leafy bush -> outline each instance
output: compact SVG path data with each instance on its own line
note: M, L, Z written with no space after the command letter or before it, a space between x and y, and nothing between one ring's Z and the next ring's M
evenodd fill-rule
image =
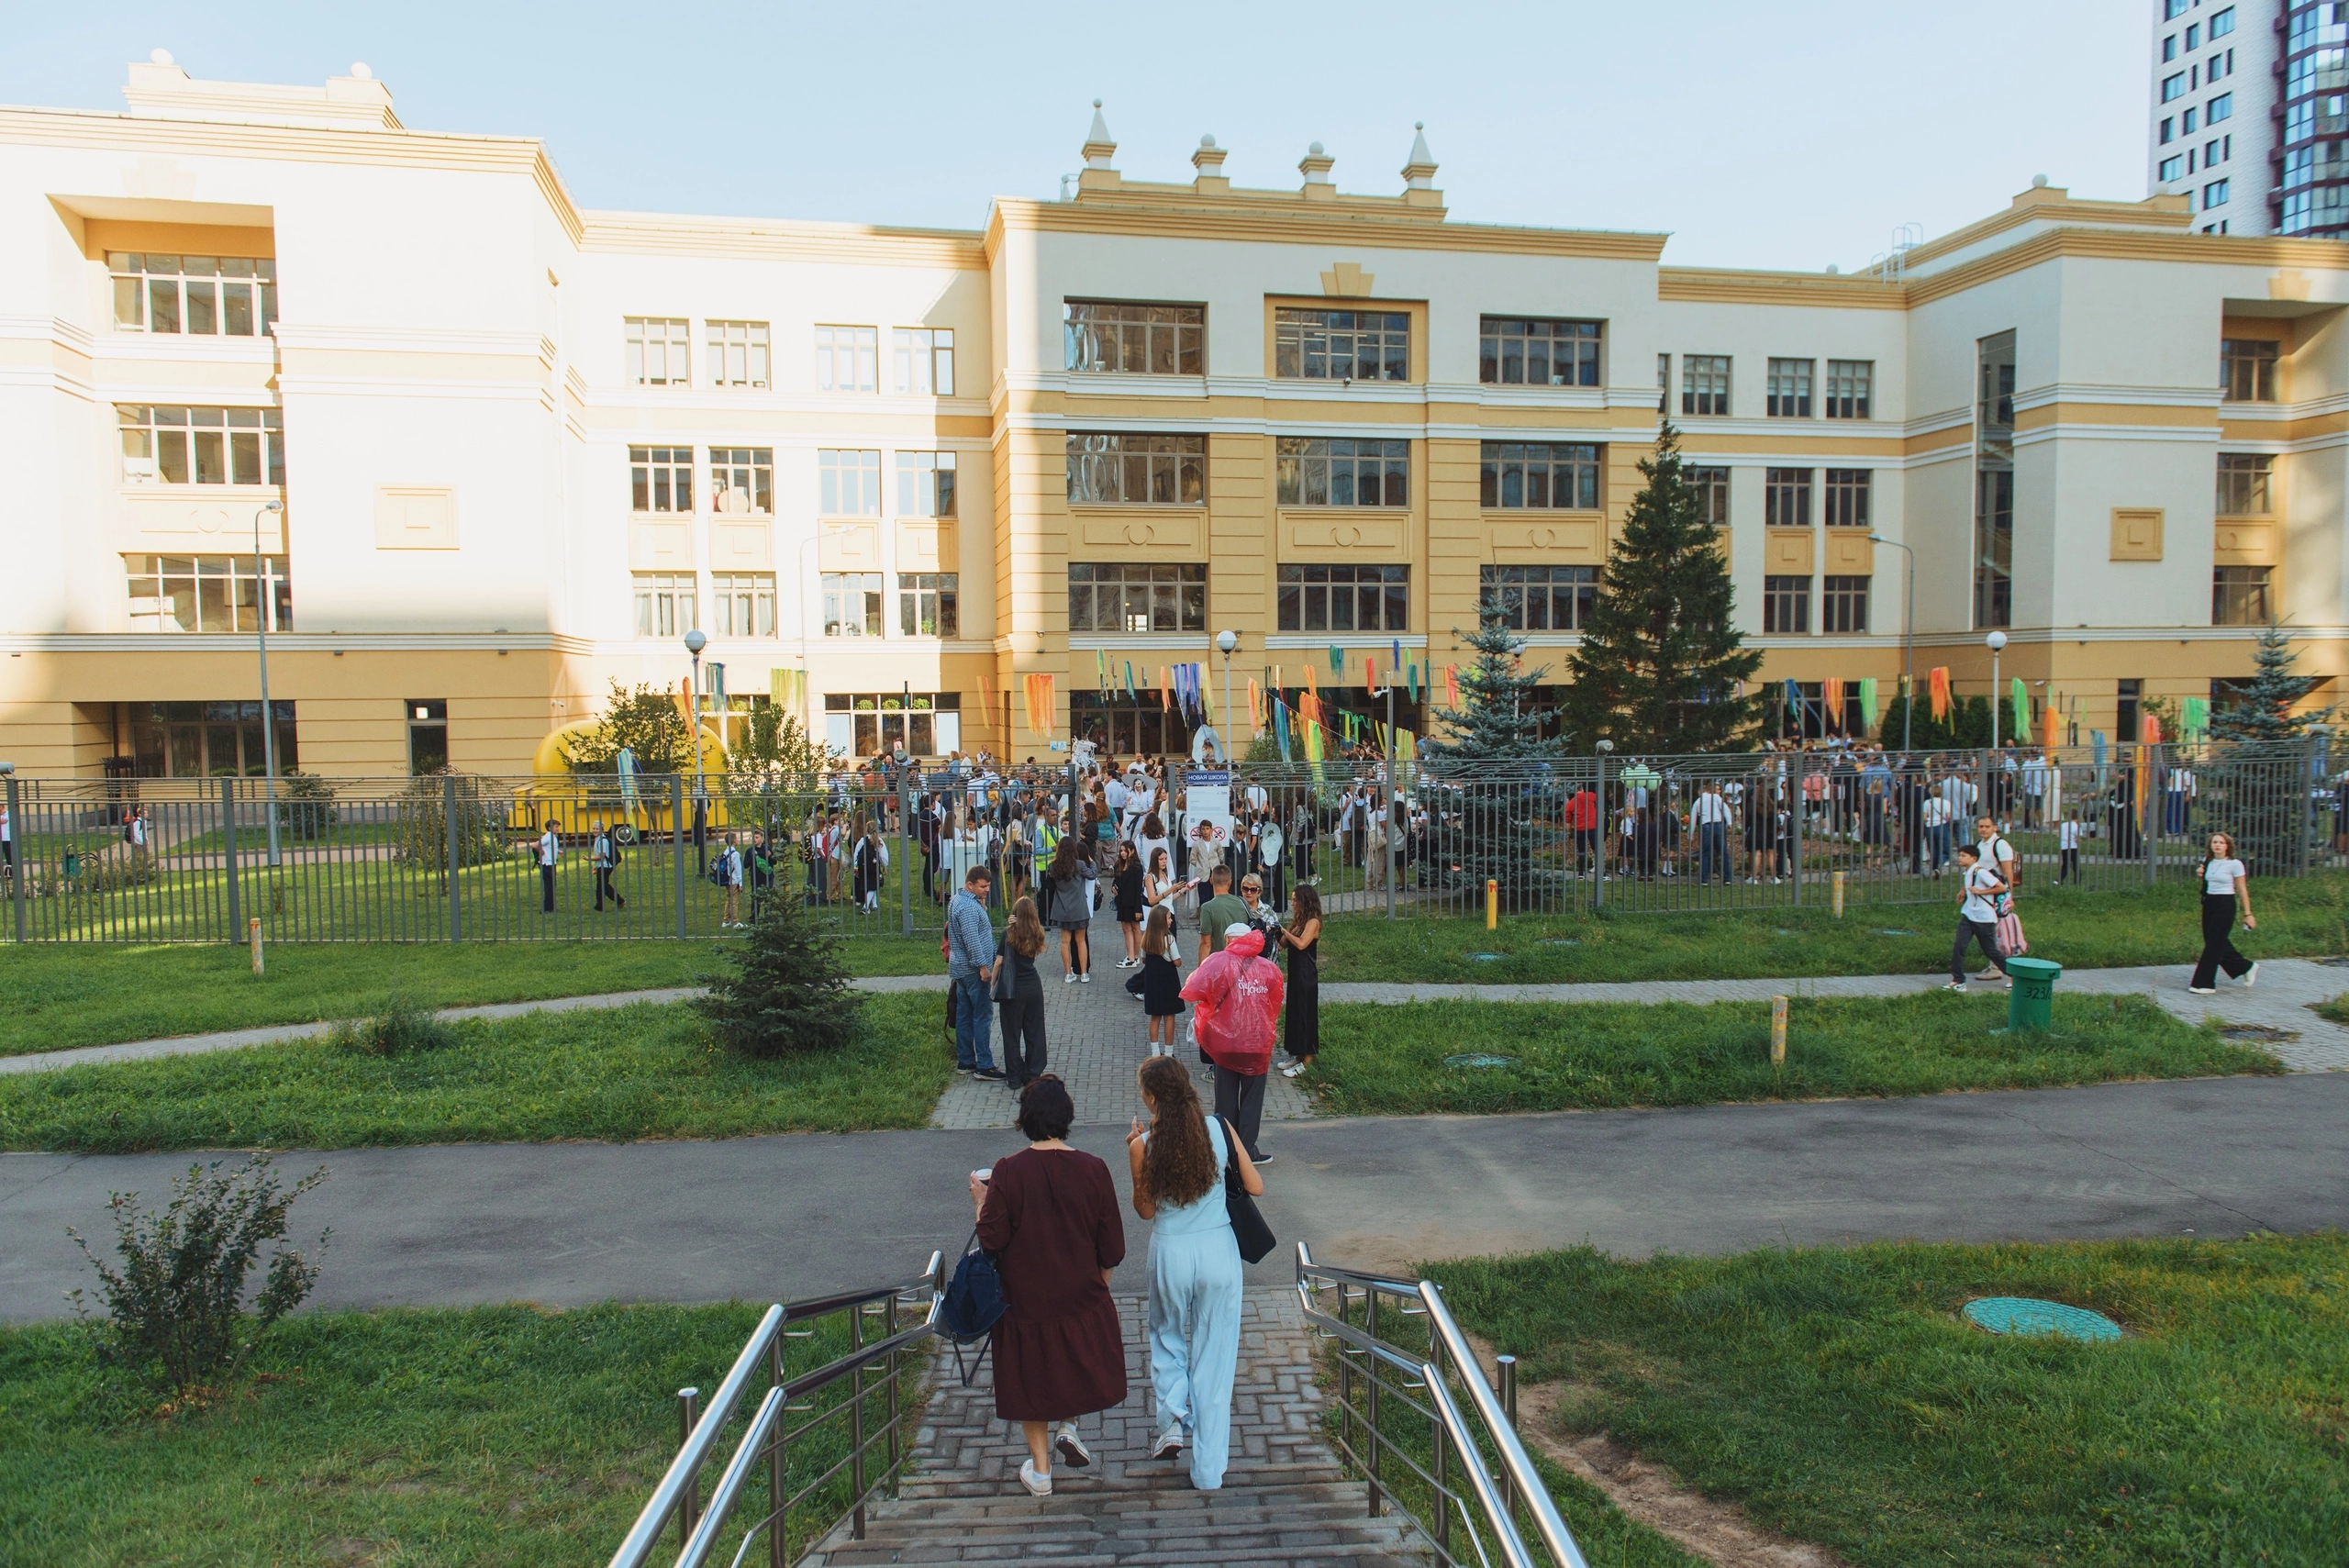
M278 780L279 799L275 808L282 833L306 842L323 839L339 819L333 786L317 775L295 771L283 773Z
M440 1019L434 1012L395 996L381 1016L339 1023L329 1031L329 1042L341 1048L376 1056L398 1056L446 1048L456 1043L456 1030Z
M508 803L484 779L445 769L413 779L397 803L392 850L396 859L436 868L445 893L451 828L456 839L456 862L459 868L485 864L498 856L504 848L500 824ZM448 781L455 780L455 808L451 812Z
M725 1045L742 1055L758 1058L836 1050L850 1043L864 996L850 988L837 935L814 922L796 897L774 898L743 939L717 950L731 965L730 971L701 977L710 989L695 1005Z
M115 1193L109 1201L122 1267L118 1271L99 1259L78 1231L67 1229L98 1273L106 1318L93 1318L78 1288L70 1296L101 1362L178 1396L197 1396L229 1380L268 1329L307 1296L321 1267L308 1255L283 1245L292 1202L326 1179L324 1167L282 1190L267 1154L255 1154L234 1172L196 1164L173 1184L173 1200L159 1213L140 1212L136 1193ZM264 1279L250 1311L245 1305L248 1277L272 1242ZM331 1232L321 1231L315 1249L322 1251Z

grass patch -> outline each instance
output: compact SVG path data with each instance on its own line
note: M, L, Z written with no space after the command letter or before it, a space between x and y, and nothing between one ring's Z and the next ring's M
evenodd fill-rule
M1321 950L1324 982L1563 983L1945 973L1955 908L1954 899L1928 904L1854 906L1839 922L1826 912L1824 889L1816 890L1821 906L1669 915L1638 913L1507 917L1490 932L1479 917L1435 919L1352 915L1334 917ZM2099 893L2053 885L2036 866L2018 903L2034 955L2076 968L2192 963L2200 948L2197 889L2183 879L2145 890ZM2254 890L2260 928L2238 938L2253 958L2349 952L2349 875L2326 873L2298 880L2260 879ZM1885 936L1885 929L1913 930L1916 936Z
M2331 1022L2349 1026L2349 993L2321 1003L2311 1005L2310 1010Z
M1567 1384L1560 1419L1573 1432L1604 1429L1780 1530L1831 1546L1855 1565L2009 1564L2338 1563L2348 1532L2349 1239L2338 1233L2295 1239L1989 1246L1892 1244L1619 1262L1587 1248L1515 1259L1430 1265L1456 1316L1520 1359L1528 1380ZM1991 1337L1954 1316L1964 1301L1992 1294L2051 1298L2107 1312L2129 1331L2117 1345Z
M951 1050L941 1039L940 997L896 993L867 999L854 1045L836 1053L749 1061L719 1049L686 1005L648 1006L458 1023L446 1048L380 1056L321 1039L148 1061L80 1066L0 1078L0 1148L108 1152L250 1147L319 1149L451 1142L702 1139L786 1132L923 1127L952 1072Z
M1324 1006L1321 1052L1307 1080L1324 1112L1341 1115L1488 1114L1600 1107L1919 1095L1947 1091L2061 1086L2109 1081L2282 1071L2272 1054L2178 1020L2143 996L2056 995L2052 1031L2005 1033L2006 997L1925 992L1898 998L1793 998L1784 1068L1769 1062L1769 1003L1547 1004L1456 1002ZM1446 1058L1479 1054L1512 1059L1506 1066L1446 1065Z
M122 1410L101 1382L83 1335L61 1323L0 1331L0 1562L67 1567L132 1562L573 1565L607 1558L675 1452L675 1389L687 1385L713 1390L763 1309L740 1303L694 1307L608 1306L553 1314L523 1305L451 1310L303 1313L282 1321L255 1356L256 1380L213 1407L163 1420ZM792 1372L812 1367L844 1349L845 1329L828 1329L813 1340L789 1341ZM815 1440L791 1452L795 1480L808 1480L846 1446ZM767 1511L763 1464L740 1507L751 1518ZM807 1525L795 1517L794 1551Z

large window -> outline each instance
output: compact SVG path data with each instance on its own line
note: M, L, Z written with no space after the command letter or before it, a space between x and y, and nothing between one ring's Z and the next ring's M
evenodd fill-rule
M2269 617L2269 590L2272 568L2265 566L2217 566L2213 571L2212 625L2220 626L2266 625Z
M403 704L406 717L411 776L420 776L440 773L449 764L447 700L410 698Z
M767 322L707 320L706 326L707 363L713 385L764 389L770 387L770 329Z
M823 634L831 638L877 637L883 636L883 579L880 573L827 573L821 575Z
M2221 343L2221 385L2224 401L2277 401L2277 342L2266 339L2224 339Z
M1599 506L1599 446L1591 444L1486 442L1481 444L1480 502L1485 508L1555 508L1595 509Z
M1481 319L1479 380L1486 384L1550 386L1599 386L1600 323L1594 321L1529 319L1486 316Z
M1825 473L1825 523L1827 527L1866 529L1871 526L1872 471L1865 469L1827 469Z
M2221 517L2270 516L2272 512L2272 458L2263 454L2221 453L2218 458L2216 497L2216 512Z
M1398 634L1408 630L1408 568L1403 565L1282 565L1278 570L1277 626L1283 631L1386 631Z
M902 745L910 756L939 757L962 750L958 693L890 693L828 694L825 698L826 744L831 749L853 757L886 756Z
M192 701L130 704L129 738L136 776L186 778L219 776L262 776L271 757L262 725L262 705L257 701ZM295 702L273 701L269 706L273 732L275 769L281 775L299 768Z
M776 598L775 577L772 573L721 573L713 574L714 633L724 638L774 638L776 634Z
M953 332L950 329L898 328L893 330L893 388L898 394L947 397L954 395L954 362Z
M1093 373L1198 375L1204 373L1204 306L1070 299L1063 305L1066 370Z
M876 450L818 449L819 514L828 517L881 516L880 453Z
M635 630L638 637L678 637L697 628L697 580L695 573L639 573L634 574Z
M1725 416L1730 412L1731 357L1718 355L1683 355L1682 360L1682 411L1684 415Z
M896 454L898 517L951 517L957 516L956 458L953 452L899 451Z
M1201 505L1204 501L1206 439L1203 435L1116 434L1071 432L1066 438L1066 494L1069 503L1082 505Z
M273 260L265 258L221 258L137 253L109 253L107 258L113 286L116 326L119 330L253 337L273 334L277 310Z
M1409 504L1408 442L1401 440L1280 437L1276 441L1276 504L1294 506L1352 506L1402 507Z
M688 346L689 322L684 319L625 317L626 352L625 378L629 384L651 386L690 386Z
M1824 414L1829 418L1850 419L1869 419L1873 374L1873 361L1830 360L1827 366Z
M1275 375L1279 378L1404 382L1409 379L1409 316L1406 313L1275 307Z
M1578 630L1586 623L1595 601L1598 570L1591 566L1487 566L1480 568L1480 593L1483 605L1497 608L1507 628L1520 631Z
M935 637L950 639L959 637L958 573L900 574L898 578L899 623L901 635L908 637Z
M1687 480L1698 495L1704 522L1718 528L1730 526L1730 469L1723 466L1689 466L1684 470Z
M1207 570L1204 565L1071 562L1067 568L1070 631L1097 633L1202 631L1206 628Z
M1813 471L1807 469L1770 468L1765 470L1765 526L1783 528L1808 528L1811 521L1811 496Z
M814 362L816 385L818 391L858 392L869 393L876 390L877 368L877 328L820 325L814 328Z
M1870 577L1863 575L1828 575L1822 578L1821 630L1826 633L1865 633L1868 631Z
M2011 623L2014 471L2014 395L2017 376L2016 335L2009 329L1977 340L1974 581L1974 621L1976 628L2004 627Z
M773 512L773 450L769 448L713 448L709 450L710 488L713 508L720 513L768 516Z
M198 633L255 632L265 608L271 631L294 629L287 562L284 556L262 557L258 577L253 555L126 556L128 594L128 625L133 632Z
M283 415L278 408L181 406L117 405L122 459L122 479L130 484L284 485Z
M1810 578L1798 575L1771 575L1765 578L1764 610L1764 632L1770 634L1792 634L1809 632Z
M1765 414L1772 417L1809 417L1811 413L1812 385L1814 361L1809 360L1773 358L1767 361Z
M693 447L633 447L629 449L632 509L637 512L687 513L693 512Z

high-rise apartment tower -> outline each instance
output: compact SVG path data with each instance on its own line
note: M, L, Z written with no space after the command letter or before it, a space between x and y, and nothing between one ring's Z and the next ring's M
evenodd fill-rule
M2349 238L2349 5L2340 0L2147 0L2154 12L2150 61L2148 174L2151 192L2188 195L2200 232Z

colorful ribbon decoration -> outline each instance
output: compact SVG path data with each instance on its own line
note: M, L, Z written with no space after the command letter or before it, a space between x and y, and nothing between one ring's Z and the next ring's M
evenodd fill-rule
M2061 714L2053 701L2043 704L2042 715L2043 733L2042 743L2050 750L2057 749L2062 743L2063 725ZM2202 700L2188 698L2188 704Z
M1286 762L1291 761L1290 728L1286 705L1275 700L1273 706L1274 727L1282 759Z
M1377 668L1374 656L1365 655L1364 663L1364 688L1366 694L1375 693L1379 689L1376 677Z
M1863 732L1872 732L1876 728L1878 720L1878 683L1876 677L1864 677L1858 681L1858 695L1861 710Z
M1050 673L1030 673L1024 677L1026 710L1029 727L1032 733L1048 736L1053 733L1053 722L1056 713L1053 675Z
M1843 681L1839 678L1829 677L1821 680L1822 727L1831 726L1840 732L1843 728L1844 705L1843 700Z
M2019 737L2028 733L2030 728L2031 705L2026 684L2021 676L2015 676L2011 682L2012 728L2015 735Z
M1456 710L1460 706L1460 701L1456 664L1447 663L1444 672L1444 681L1447 693L1447 706Z
M1333 644L1329 647L1330 666L1333 675L1342 676L1345 666L1345 655L1343 648L1340 645Z
M1946 722L1951 704L1950 673L1946 666L1935 666L1929 673L1929 699L1931 715L1936 722Z

